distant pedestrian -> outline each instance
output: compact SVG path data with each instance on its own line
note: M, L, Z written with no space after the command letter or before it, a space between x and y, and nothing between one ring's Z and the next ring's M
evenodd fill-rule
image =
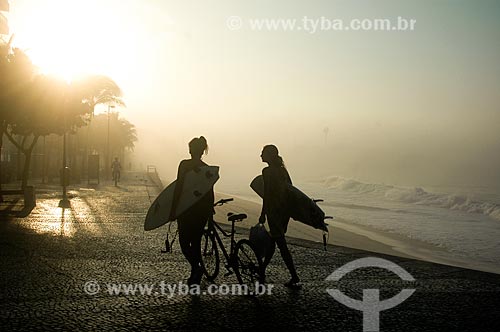
M116 156L111 166L113 182L114 180L116 186L117 182L120 180L121 174L121 164L117 157Z
M267 219L271 235L279 249L282 257L291 275L291 279L284 286L294 289L301 289L300 281L295 268L294 263L286 242L285 235L290 217L287 196L287 187L293 183L276 146L272 145L267 145L263 148L261 156L262 161L267 163L269 166L263 169L264 189L263 205L261 215L259 219L259 223L265 223L267 215ZM264 263L264 268L271 258L270 256Z

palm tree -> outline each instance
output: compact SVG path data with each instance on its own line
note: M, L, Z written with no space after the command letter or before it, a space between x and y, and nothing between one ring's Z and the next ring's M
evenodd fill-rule
M94 110L97 105L102 104L121 106L126 106L122 99L122 93L121 89L115 81L108 77L103 75L89 75L72 82L72 85L77 92L82 96L82 101L88 104L92 111L92 115L93 117Z
M122 163L123 161L126 150L132 151L134 149L135 143L137 140L137 134L135 126L127 120L122 118L118 118L118 114L116 112L116 119L115 121L116 131L113 132L115 137L114 141L115 152L120 152Z
M137 139L137 135L135 126L127 120L119 117L119 113L115 112L110 114L110 131L112 132L110 143L113 152L121 154L126 150L133 150ZM93 134L91 138L91 143L100 151L104 152L106 149L107 123L107 114L96 115L91 125Z
M87 103L91 110L88 120L89 125L94 115L95 107L101 104L125 107L125 104L122 98L122 90L115 81L108 77L103 75L90 75L81 78L73 82L72 85L81 96L84 103ZM87 127L87 143L85 149L85 155L88 155L90 126ZM86 161L83 157L82 164L82 169L85 169Z

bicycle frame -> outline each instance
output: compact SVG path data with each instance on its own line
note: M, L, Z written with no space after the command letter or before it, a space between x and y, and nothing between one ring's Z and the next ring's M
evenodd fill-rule
M255 250L249 240L243 238L236 243L235 236L235 223L243 220L247 218L247 214L238 214L228 213L228 219L231 223L231 230L227 231L222 228L221 225L216 222L213 217L209 218L202 240L204 244L202 251L202 263L205 270L205 274L210 281L213 281L219 273L220 259L219 254L221 251L226 261L224 265L227 271L225 277L235 273L239 283L244 284L254 285L256 280L262 280L262 264L260 258L256 255ZM223 237L230 238L230 245L229 252L224 244ZM222 205L233 199L221 200L213 205L216 206ZM207 258L206 262L203 257Z
M231 232L229 233L222 229L222 228L212 217L208 222L208 228L209 232L213 232L213 235L217 242L217 243L225 258L227 263L225 266L228 271L233 272L228 268L232 267L232 257L234 257L234 254L236 243L234 239L235 232L235 228L234 226L235 222L232 222L231 228ZM226 248L218 231L220 231L224 237L228 237L231 239L230 244L230 249L229 254Z

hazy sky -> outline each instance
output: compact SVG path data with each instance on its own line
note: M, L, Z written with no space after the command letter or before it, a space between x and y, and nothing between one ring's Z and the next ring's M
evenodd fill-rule
M138 148L145 164L156 164L166 178L173 175L180 159L187 156L187 143L193 136L206 135L211 148L207 162L221 165L228 178L245 181L263 167L259 157L263 143L277 143L293 177L338 175L370 181L418 185L444 184L488 185L500 188L500 9L499 1L224 1L106 0L82 1L60 0L44 1L12 0L10 18L17 45L28 50L42 70L68 75L84 72L96 72L110 75L123 87L128 108L118 110L139 128L141 142ZM251 31L246 20L256 18L301 18L305 17L335 19L404 17L417 20L416 31L319 31L313 34L303 31ZM225 26L227 18L235 15L243 19L243 29L232 31ZM325 127L330 128L327 143L323 133Z

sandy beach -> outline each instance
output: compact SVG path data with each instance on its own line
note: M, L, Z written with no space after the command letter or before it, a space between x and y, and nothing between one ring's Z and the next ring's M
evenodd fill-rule
M495 268L490 265L473 262L455 257L444 249L425 242L409 238L398 234L383 232L374 228L351 223L345 220L335 218L328 221L330 231L328 239L329 244L359 249L396 256L404 257L448 265L495 273L500 273L500 268ZM216 193L216 199L233 197L234 201L229 204L216 208L215 220L222 222L226 221L225 215L229 212L246 213L249 217L238 226L249 228L258 222L261 208L261 204L230 194ZM291 220L289 224L287 235L288 237L304 239L316 242L322 242L322 231L316 230L304 224Z

